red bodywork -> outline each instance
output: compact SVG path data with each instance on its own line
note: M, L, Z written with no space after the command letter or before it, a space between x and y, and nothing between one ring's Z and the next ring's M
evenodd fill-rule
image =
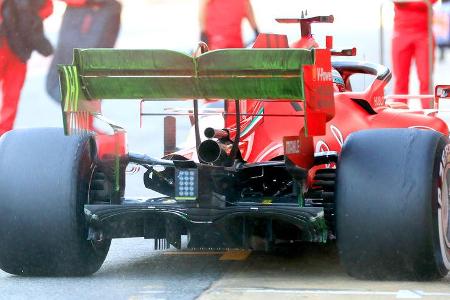
M339 51L332 50L332 38L327 36L325 49L313 48L315 60L313 65L303 65L303 85L306 99L297 101L279 99L270 101L255 99L239 100L240 122L240 132L239 147L243 160L249 163L256 163L288 159L296 165L309 172L310 181L316 169L325 166L315 166L314 154L331 151L340 152L345 140L351 133L361 130L383 128L416 128L437 131L448 137L449 131L447 124L435 115L438 110L411 110L406 106L392 106L385 103L384 90L391 78L391 73L386 67L374 64L356 62L347 66L331 59L331 55L342 56L355 56L356 48ZM261 34L255 42L254 48L289 48L286 35ZM236 101L225 99L224 127L229 134L230 141L234 141L236 136ZM366 90L357 92L352 90L350 80L351 74L374 74L374 79ZM188 147L168 155L164 158L183 157L187 159L197 160L196 147ZM344 83L344 91L332 83L332 67L339 72ZM318 22L333 22L330 16L309 19ZM315 45L315 40L307 42ZM127 151L123 146L120 152ZM227 143L228 151L232 147ZM223 129L217 126L213 129ZM197 147L200 142L197 138ZM313 39L311 34L308 39Z
M434 116L436 112L415 111L399 108L392 108L384 102L384 89L390 80L390 76L382 80L376 78L364 92L352 92L348 80L351 74L342 74L346 81L347 91L339 92L334 88L334 106L321 112L308 107L306 108L308 119L308 132L305 137L304 129L305 119L304 121L305 102L301 102L277 101L272 102L252 100L240 101L240 113L255 114L260 114L264 111L264 116L241 116L241 140L240 147L243 159L248 162L261 162L275 160L283 160L286 154L295 164L310 171L309 181L313 178L314 171L318 168L313 166L313 153L332 151L340 152L342 145L349 134L359 130L375 128L419 128L438 131L447 136L449 132L447 125L444 121ZM265 37L264 42L257 41L254 47L263 47L269 45L278 48L287 48L287 38L273 35ZM225 116L225 128L229 128L232 140L235 135L236 128L235 115L229 114ZM285 140L298 141L299 152L293 156L285 151L286 145L282 145ZM228 112L233 112L235 104L232 100L226 103ZM305 88L312 84L312 78L305 77ZM306 103L312 104L318 103L307 96ZM316 58L316 65L322 65ZM320 54L320 49L315 50ZM312 94L317 93L316 89ZM324 128L321 123L325 124Z
M324 103L313 98L321 94L320 89L331 82L314 85L313 70L308 78L308 70L304 68L305 78L306 101L293 102L288 100L266 101L250 100L240 101L240 114L255 114L264 116L241 116L241 130L240 149L244 160L250 163L284 159L285 154L297 165L306 169L312 169L314 153L330 151L340 152L342 145L349 134L359 130L381 128L418 128L438 131L447 136L450 132L445 122L439 118L435 117L436 111L410 110L406 107L398 106L394 108L386 104L384 98L384 89L391 78L390 74L381 80L376 77L372 83L364 92L353 92L349 81L350 73L341 74L346 84L346 90L340 93L335 86L332 106L324 107ZM288 48L287 39L284 35L260 35L255 43L254 48ZM235 101L226 101L225 127L229 130L232 141L236 134L235 106ZM328 49L316 49L316 62L314 67L323 67L326 72L331 70L329 54L335 52ZM298 141L299 148L296 155L285 153L284 141ZM176 152L190 159L196 157L191 148ZM308 103L306 110L308 132L304 133L305 116L305 103ZM327 38L327 48L331 48L332 40ZM328 91L334 87L328 85ZM317 102L322 105L317 108Z
M428 129L432 129L440 132L445 135L448 135L448 128L444 121L438 118L426 115L421 111L412 111L390 108L384 105L375 108L376 114L371 114L358 104L351 99L356 96L362 96L358 93L346 92L342 93L335 93L335 106L336 112L335 117L326 124L326 135L314 137L315 152L328 151L339 151L346 137L351 133L362 129L379 128L406 128L411 127ZM256 162L267 161L279 158L284 155L282 140L284 136L292 136L299 135L299 128L303 127L303 117L263 117L258 126L256 126L242 139L243 147L243 157L250 162ZM276 113L286 115L288 114L295 115L293 107L287 102L278 103L266 102L261 104L264 108L264 112L276 111ZM229 119L229 123L235 122Z
M390 77L385 80L375 79L371 85L363 92L353 92L349 90L342 92L334 92L334 114L328 112L326 126L324 134L319 131L309 133L313 138L314 152L335 151L340 151L345 140L350 133L360 130L374 128L420 128L438 131L445 135L450 134L445 122L429 113L422 111L413 111L406 109L392 108L384 103L384 89L389 81ZM263 109L265 115L279 114L283 116L278 117L270 116L242 118L241 129L241 149L244 160L251 162L258 162L282 159L284 154L283 137L298 137L305 121L303 116L304 102L295 102L302 107L302 111L296 111L294 107L290 101L265 102L249 100L241 102L241 112L252 114L260 113ZM267 36L270 41L266 44L266 40L255 43L255 47L269 46L282 48L287 46L287 40L281 36ZM235 117L228 114L225 118L225 128L235 128ZM324 116L307 113L308 119L315 120ZM228 107L235 105L231 102L227 102ZM308 126L309 131L317 126ZM315 102L307 99L306 104ZM307 78L304 85L308 85Z

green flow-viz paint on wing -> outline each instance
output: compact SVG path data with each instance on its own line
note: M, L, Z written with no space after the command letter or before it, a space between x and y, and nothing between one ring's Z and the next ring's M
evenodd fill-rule
M332 70L329 51L325 49L306 50L302 49L231 49L211 51L195 57L171 50L131 50L109 49L74 49L73 65L63 65L59 67L66 132L78 122L68 122L67 115L82 112L99 115L98 105L93 105L91 100L106 99L135 99L158 100L181 99L222 99L239 100L252 99L275 100L279 99L296 101L304 100L315 93L307 90L323 84L312 75L317 73L314 68L323 69L322 65L317 66L317 61L322 61L325 56L326 68ZM331 91L329 99L315 99L308 107L327 108L327 120L334 115L334 105ZM305 82L306 77L311 83ZM323 57L323 51L328 51ZM317 101L321 105L314 105Z
M302 79L302 66L314 63L314 52L300 49L233 49L208 52L197 57L193 57L177 52L169 50L128 50L106 49L74 49L74 70L67 66L60 67L63 100L71 102L78 100L71 98L76 97L83 99L181 99L221 98L230 99L259 98L264 99L304 99L304 95ZM71 76L78 76L80 82Z

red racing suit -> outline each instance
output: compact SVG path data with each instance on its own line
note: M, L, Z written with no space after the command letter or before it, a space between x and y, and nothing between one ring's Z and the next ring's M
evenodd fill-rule
M300 39L296 41L292 44L289 46L292 48L308 49L319 48L319 46L312 35L308 36L302 37Z
M60 0L64 2L69 6L76 7L80 7L88 5L102 4L100 3L105 2L105 0Z
M394 31L392 41L392 57L393 73L395 81L394 90L395 94L409 94L409 80L412 61L414 58L420 85L420 94L431 94L429 87L430 82L429 65L428 10L426 3L395 3ZM430 108L430 99L423 99L422 104L423 108ZM431 0L432 4L438 0ZM399 100L406 103L406 100ZM433 50L434 48L434 39L433 41Z
M87 0L64 0L68 6L72 6L76 7L83 6L87 3Z
M0 82L1 86L0 95L0 136L13 128L19 102L20 94L24 83L27 70L26 58L21 57L11 49L7 38L2 34L0 41ZM41 19L44 19L51 15L53 11L53 4L51 0L45 0L38 14ZM0 0L0 11L3 11L3 1Z
M242 32L241 28L242 20L246 17L247 11L247 0L210 0L206 6L205 17L205 31L208 41L209 50L228 48L243 48Z

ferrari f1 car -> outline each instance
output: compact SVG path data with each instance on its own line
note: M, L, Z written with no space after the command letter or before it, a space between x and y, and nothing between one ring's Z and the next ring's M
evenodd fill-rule
M194 57L168 50L75 49L73 65L60 66L60 78L64 129L48 128L14 130L2 136L0 142L0 268L12 274L23 275L78 276L92 274L101 267L113 238L142 237L154 240L156 249L175 248L255 249L256 240L268 250L282 243L327 243L336 240L343 266L349 274L358 278L427 280L444 277L450 268L449 194L450 182L450 145L447 124L436 116L438 110L418 111L391 107L384 102L384 88L392 77L388 67L361 61L335 61L332 57L355 52L332 50L332 38L327 38L327 47L310 49L288 49L286 37L281 35L260 35L253 49L234 49L211 51ZM143 99L147 101L182 99L193 101L194 147L179 150L166 138L168 153L161 159L128 152L125 142L125 129L110 123L115 134L106 135L92 131L92 118L103 119L95 99ZM124 197L126 168L130 163L145 167L142 185L162 195L151 199L133 199ZM198 99L224 99L223 124L200 131ZM352 91L350 78L355 74L373 75L374 80L364 92ZM332 22L332 16L297 19L308 32L311 22ZM437 86L435 103L448 96L450 86Z

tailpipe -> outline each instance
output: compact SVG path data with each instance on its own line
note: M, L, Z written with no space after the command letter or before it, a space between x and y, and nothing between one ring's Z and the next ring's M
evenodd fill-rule
M226 129L216 129L209 127L205 129L204 134L208 139L215 138L221 140L229 140L229 131Z
M199 147L198 153L200 160L206 163L222 164L228 160L232 145L222 144L210 139L209 139L202 142Z

